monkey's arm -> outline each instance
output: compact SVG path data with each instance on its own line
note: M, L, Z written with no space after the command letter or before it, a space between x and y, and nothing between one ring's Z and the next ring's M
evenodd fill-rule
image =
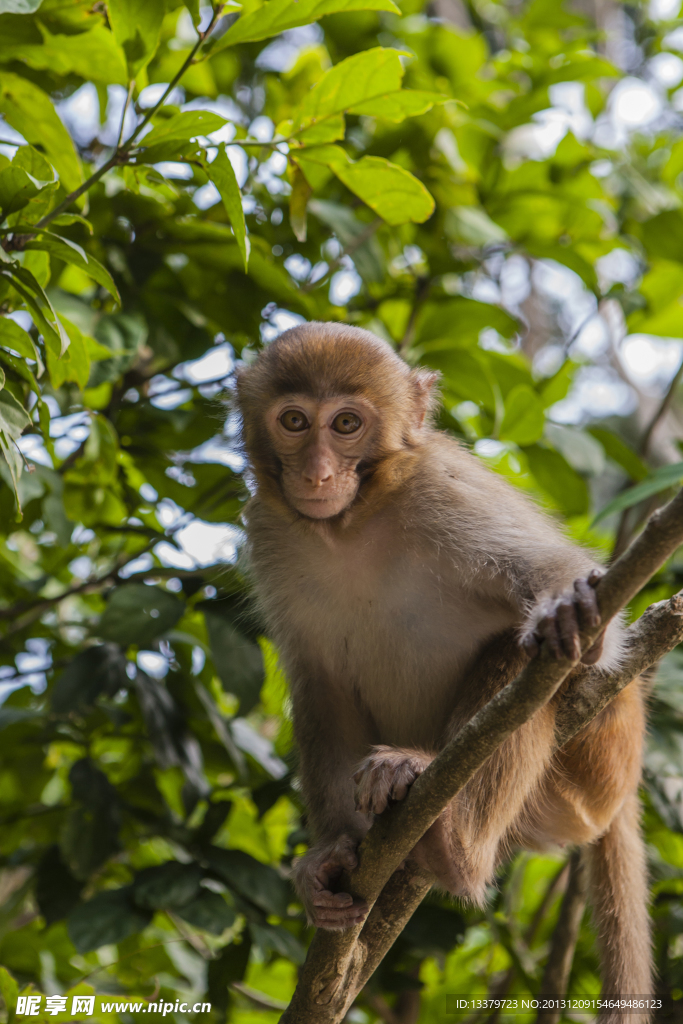
M319 927L340 931L362 921L367 913L367 904L353 900L350 894L334 891L340 874L353 870L357 864L356 848L370 826L370 817L355 810L352 777L359 760L372 741L368 724L342 685L326 680L324 673L301 669L291 673L295 732L300 754L300 773L304 799L315 844L298 863L295 870L295 883L306 910L309 922Z

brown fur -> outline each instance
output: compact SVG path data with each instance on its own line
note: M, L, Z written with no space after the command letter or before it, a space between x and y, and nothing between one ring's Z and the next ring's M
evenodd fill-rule
M343 325L309 324L284 333L238 379L238 398L244 421L244 440L258 488L246 514L250 568L260 605L290 677L304 797L317 843L298 868L299 889L312 921L326 928L345 928L362 918L366 908L335 890L335 881L377 811L405 795L408 786L460 725L516 674L527 659L519 642L557 627L560 603L581 618L572 582L588 577L596 563L589 553L569 543L550 518L446 435L436 432L430 422L433 375L409 369L386 344L364 331ZM540 850L566 843L590 844L595 912L602 944L605 991L644 995L651 992L646 883L637 809L644 717L640 684L633 684L563 751L553 755L554 701L504 743L457 797L416 848L413 855L449 892L480 903L499 863L515 845ZM332 427L337 408L356 409L364 424L357 437L339 438ZM600 666L607 669L620 661L622 626L617 620L608 626ZM289 436L278 418L289 402L304 411L311 424L301 437ZM313 495L323 495L311 516L306 513Z

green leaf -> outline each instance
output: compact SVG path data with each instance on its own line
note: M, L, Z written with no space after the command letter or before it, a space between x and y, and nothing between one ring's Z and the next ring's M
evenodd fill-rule
M205 851L205 859L215 873L239 894L247 898L266 913L284 917L291 898L291 891L286 881L271 867L262 863L241 850L226 850L211 846Z
M111 31L97 24L86 33L53 35L43 23L38 22L37 26L43 38L42 44L18 44L13 40L8 40L4 46L0 39L0 61L17 60L36 70L47 70L57 75L75 74L84 79L100 83L125 85L127 81L126 60Z
M68 192L74 190L82 183L81 166L70 136L59 118L51 101L45 92L27 79L3 70L0 74L0 112L11 126L23 135L26 140L43 150L58 174L61 182Z
M158 47L161 28L165 12L164 0L108 0L108 13L111 26L116 41L122 48L127 61L129 78L134 78L144 68L154 55Z
M250 247L249 239L246 232L246 227L241 194L233 168L225 149L225 145L221 144L214 160L210 163L205 161L203 165L209 179L214 183L220 194L244 262L245 273L247 271Z
M68 918L68 934L78 952L85 953L95 950L105 945L111 945L122 941L130 935L143 930L152 919L153 912L140 910L132 902L132 886L128 886L113 890L107 890L99 893L87 902L77 907Z
M37 362L38 376L42 373L43 368L38 351L30 335L25 331L13 320L7 317L0 317L0 346L10 349L27 359Z
M224 1020L228 1008L230 997L230 991L229 986L236 981L241 981L245 975L249 962L251 947L251 938L248 931L244 931L237 943L228 943L213 960L209 961L207 973L208 990L207 994L214 1008L220 1011Z
M11 1024L15 1017L19 988L17 983L10 973L4 966L0 966L0 993L6 1008L8 1024ZM0 5L3 1L4 0L0 0Z
M210 111L202 110L192 110L179 113L156 124L151 131L140 140L140 145L146 147L173 140L185 141L198 136L205 136L219 129L227 123L227 119Z
M398 123L409 117L421 115L431 109L434 105L447 102L449 97L436 93L414 90L401 90L374 97L348 108L348 113L367 116L380 117L393 122Z
M47 348L52 348L55 354L63 355L69 347L70 340L53 307L52 303L42 287L31 272L26 268L15 262L0 268L0 275L10 277L13 285L31 309L34 321L42 334Z
M679 484L683 479L683 461L673 464L663 466L656 470L636 485L624 491L605 506L598 514L593 521L593 525L607 516L622 511L635 505L647 498L653 496Z
M456 241L475 246L483 246L506 241L508 236L505 231L491 219L483 208L478 206L455 206L446 211L445 228L449 237Z
M174 861L169 861L157 866L146 868L137 874L133 887L133 897L136 905L146 909L176 909L188 903L198 895L203 872L200 866L195 863L184 864Z
M505 413L500 427L499 436L500 440L509 440L523 446L535 443L540 439L543 433L545 419L542 402L536 392L527 385L522 384L513 388L506 397L505 404Z
M52 711L62 715L78 708L90 708L101 694L112 697L121 689L127 687L130 681L126 672L127 660L119 645L108 643L91 647L80 653L69 663L62 673L52 691L51 696Z
M18 439L22 433L31 423L30 415L21 405L11 392L4 389L0 391L0 431L8 441Z
M201 17L200 4L199 0L186 0L185 5L184 4L191 16L193 24L195 28L201 23Z
M73 875L62 859L59 846L55 844L48 848L38 867L36 882L36 901L47 926L67 916L78 903L83 885Z
M463 297L459 296L442 302L428 303L420 312L416 322L415 347L431 346L435 349L443 347L442 339L451 339L460 343L476 344L483 329L491 326L504 337L512 337L519 328L518 321L506 311L495 305Z
M356 54L340 62L326 72L323 76L307 94L299 108L294 128L294 135L300 130L323 119L350 109L371 99L381 97L400 90L403 72L398 50L387 48L377 47Z
M237 43L257 41L279 34L285 30L313 22L324 16L332 13L369 10L388 11L400 15L400 10L392 0L299 0L295 5L289 0L270 0L270 2L253 11L242 16L219 41L213 52Z
M87 385L90 373L90 355L87 340L77 326L64 318L60 316L59 321L68 333L70 341L69 347L61 357L57 356L49 346L46 351L46 361L52 385L57 388L67 381L73 381L83 390Z
M578 364L569 359L564 361L562 365L553 376L544 383L539 382L540 394L544 408L548 408L566 397L572 384L574 375L578 367Z
M271 951L298 965L303 964L306 954L306 950L296 937L281 925L262 924L250 923L249 927L254 943L267 953Z
M600 427L590 427L587 431L601 443L608 457L621 466L634 481L639 482L648 476L648 468L641 458L619 437L610 430Z
M25 249L30 250L42 250L69 264L77 266L109 292L116 301L120 303L120 295L110 274L102 264L80 246L68 239L61 238L54 234L42 233L39 238L26 244Z
M118 835L120 824L120 817L116 792L102 771L98 769L90 759L83 758L72 765L69 774L74 802L70 806L61 830L60 845L63 857L75 877L84 881L119 849Z
M245 716L258 701L264 677L264 669L262 652L258 644L247 638L234 621L235 617L231 609L222 607L222 602L207 602L203 606L213 661L224 689L238 697L240 702L240 713Z
M386 269L384 253L375 235L368 237L368 224L356 217L352 209L345 205L312 198L308 204L308 210L332 229L344 247L353 246L353 261L360 276L368 283L380 283L385 280ZM295 176L293 187L293 195L297 188ZM361 236L365 236L365 241L358 243ZM300 170L296 164L296 171Z
M445 388L461 399L476 402L482 405L486 411L493 414L496 408L496 401L490 375L487 371L481 355L477 352L471 352L461 348L444 348L424 353L420 362L443 373Z
M4 218L24 207L41 191L43 183L37 180L20 168L11 165L0 172L0 209Z
M124 648L133 643L145 649L160 635L173 627L183 614L184 604L170 593L157 587L138 583L129 583L114 589L109 598L97 630L100 638L121 644Z
M410 222L421 223L427 220L434 211L434 200L423 184L409 172L381 157L366 156L354 163L334 163L330 165L337 177L388 224L397 225Z
M312 193L312 190L301 170L297 165L291 165L293 169L292 174L292 190L290 194L289 203L290 224L297 240L301 242L306 241L307 233L307 206L308 200Z
M197 928L207 931L212 934L219 935L227 928L231 927L236 919L235 910L227 903L225 898L219 894L203 888L196 898L175 910L176 915Z
M569 515L581 515L588 511L590 503L588 489L584 480L568 463L560 453L538 445L532 445L524 450L532 474L542 489L551 497L558 507Z

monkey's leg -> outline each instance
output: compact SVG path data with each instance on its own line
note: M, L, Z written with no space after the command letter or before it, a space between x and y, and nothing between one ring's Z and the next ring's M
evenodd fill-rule
M483 903L486 885L491 881L500 858L499 849L501 841L535 791L551 759L554 733L554 715L551 709L543 708L504 743L437 819L414 849L411 857L442 886L453 894L478 903ZM354 778L357 784L357 806L362 813L381 813L390 802L404 798L410 785L432 760L434 755L411 749L376 746L361 764Z
M295 729L300 751L300 776L311 829L316 842L295 866L294 880L311 924L331 930L344 930L361 922L367 914L367 904L338 889L340 876L353 870L357 863L356 848L369 827L369 819L356 812L351 779L354 764L370 742L367 725L348 695L332 686L323 673L301 668L295 677L292 689Z
M637 794L629 795L606 833L593 844L586 847L589 870L589 886L601 952L603 992L605 996L651 996L653 991L650 925L648 910L649 893L647 879L645 851L639 824L640 811ZM600 1024L623 1024L623 1014L606 1012L600 1015ZM643 1024L652 1016L646 1010L642 1014L628 1014L630 1024Z

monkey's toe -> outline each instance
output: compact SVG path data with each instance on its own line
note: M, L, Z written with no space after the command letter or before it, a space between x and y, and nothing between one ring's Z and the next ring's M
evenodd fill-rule
M331 891L324 890L316 893L313 898L313 906L309 916L312 924L317 927L329 930L345 930L362 923L368 912L368 905L364 901L356 900L348 893L332 893Z

